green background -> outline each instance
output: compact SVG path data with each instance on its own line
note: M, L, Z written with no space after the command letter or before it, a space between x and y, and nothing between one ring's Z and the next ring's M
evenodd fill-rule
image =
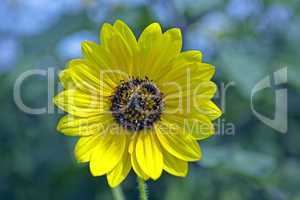
M99 29L104 22L113 22L117 19L121 19L130 25L137 37L150 22L159 22L165 30L171 27L181 27L184 39L184 50L197 49L203 51L204 61L215 65L217 73L214 79L219 85L233 83L226 93L226 109L221 121L225 128L230 124L234 126L234 134L219 134L201 143L204 158L199 162L190 164L187 178L172 177L165 173L157 182L149 181L149 192L152 199L181 200L185 199L250 200L254 199L269 200L300 200L300 163L299 104L300 70L299 66L300 44L300 1L252 0L237 0L223 1L219 0L201 1L194 0L180 1L141 1L135 0L125 1L115 0L111 1L73 0L62 1L54 0L2 0L0 4L0 115L0 200L32 200L39 199L48 200L91 199L100 200L113 199L104 177L91 177L87 165L77 164L73 155L73 149L76 139L59 134L56 130L57 121L62 115L56 108L54 113L35 115L28 114L20 110L15 103L13 97L14 85L18 77L27 70L55 68L55 94L59 90L56 74L63 68L68 60L80 56L80 42L84 40L98 41ZM264 124L255 117L250 106L250 93L256 83L273 72L284 67L288 67L288 83L284 85L288 90L288 134L282 134ZM47 106L48 101L47 80L45 76L32 76L24 81L21 88L23 101L26 105L36 108ZM255 109L266 116L274 117L275 92L270 88L257 93L254 99ZM134 199L138 196L134 174L132 172L122 185L127 199ZM222 99L218 96L214 100L219 106Z

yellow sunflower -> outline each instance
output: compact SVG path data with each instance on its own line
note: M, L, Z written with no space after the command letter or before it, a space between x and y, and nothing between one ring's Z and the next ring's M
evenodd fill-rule
M216 85L210 81L215 71L213 66L202 62L202 53L194 50L181 52L182 44L182 38L180 29L172 28L163 33L158 23L150 24L142 33L137 41L131 29L123 22L118 19L113 25L105 23L102 27L100 37L100 44L87 41L82 43L83 58L71 60L66 69L61 72L59 76L64 90L54 98L55 105L69 114L59 121L57 130L69 136L79 136L74 152L76 159L80 162L89 162L90 170L93 176L106 175L108 183L111 187L115 187L121 183L132 169L143 180L151 179L156 180L161 176L163 170L175 176L187 176L188 162L201 160L201 151L197 141L212 136L214 132L212 121L220 116L221 112L211 100L216 91Z

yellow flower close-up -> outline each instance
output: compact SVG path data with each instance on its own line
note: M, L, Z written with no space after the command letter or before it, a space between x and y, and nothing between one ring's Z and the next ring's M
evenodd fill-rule
M182 51L182 37L180 29L172 28L164 32L158 23L154 23L147 26L138 39L124 22L118 20L112 25L107 23L102 26L100 36L100 44L88 41L82 42L82 49L83 57L69 61L65 70L60 73L59 77L64 89L54 99L55 104L61 109L67 113L58 123L58 131L68 136L78 136L79 138L75 146L74 155L79 162L88 162L92 176L99 176L106 175L109 186L116 187L126 178L131 169L143 180L156 180L161 176L163 171L175 176L185 177L188 172L188 162L201 160L202 155L198 141L214 135L215 131L212 121L221 116L221 110L211 101L217 89L216 84L210 80L216 71L212 65L202 62L202 55L200 51L192 50Z

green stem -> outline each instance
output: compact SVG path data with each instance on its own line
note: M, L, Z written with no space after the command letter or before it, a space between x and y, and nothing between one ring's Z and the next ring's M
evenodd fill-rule
M113 196L114 200L125 200L125 199L121 186L115 188L113 188L112 191Z
M144 180L138 177L137 176L138 187L140 195L140 200L148 200L147 190L147 186Z

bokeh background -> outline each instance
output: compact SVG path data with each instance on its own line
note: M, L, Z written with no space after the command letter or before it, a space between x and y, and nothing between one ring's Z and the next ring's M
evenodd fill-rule
M165 173L157 182L149 182L150 199L181 200L185 199L250 200L300 200L300 126L299 122L300 110L299 102L300 72L299 60L300 50L300 0L185 0L164 1L130 0L126 1L116 0L104 1L88 0L0 0L0 7L0 175L0 200L62 200L87 199L100 200L113 199L104 177L91 177L87 165L77 164L72 153L76 138L66 137L56 132L56 123L62 114L57 112L39 115L32 115L22 112L16 105L13 98L13 90L16 79L27 70L55 68L55 73L62 69L68 60L80 56L80 43L84 40L98 41L99 29L104 22L113 22L117 19L122 19L131 26L137 37L149 22L160 22L164 30L171 27L181 27L184 39L184 49L198 49L203 52L205 61L216 65L217 73L214 79L219 85L233 83L226 93L226 109L221 123L225 126L234 124L234 134L219 134L201 143L203 148L203 161L191 164L187 179L172 177ZM257 82L273 72L284 67L288 67L288 111L288 134L280 134L257 119L250 108L250 98L251 90ZM42 76L32 76L22 83L22 97L26 105L36 108L48 105L47 78ZM274 90L266 89L255 96L255 109L271 118L274 114ZM137 193L135 178L132 173L122 185L127 199L136 199ZM220 105L222 99L218 95L214 101Z

